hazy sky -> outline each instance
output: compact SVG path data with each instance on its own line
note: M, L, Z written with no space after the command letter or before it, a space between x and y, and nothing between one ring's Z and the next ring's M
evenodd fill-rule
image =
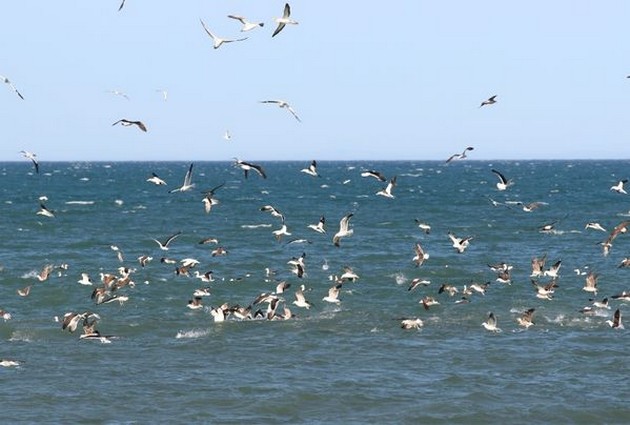
M4 2L0 16L0 74L9 78L26 99L22 100L5 84L0 84L0 160L22 160L19 150L35 151L40 160L231 160L234 156L246 160L298 159L444 159L467 146L476 147L469 159L517 159L630 158L630 30L630 2L620 1L399 1L377 2L291 0L292 16L300 25L288 25L273 39L274 18L282 15L284 1L243 0L183 1L128 0L119 13L120 0L19 1ZM199 20L222 38L250 37L243 42L225 44L215 51ZM240 23L226 17L232 13L265 23L265 27L241 34ZM302 120L301 124L286 110L259 100L287 99ZM144 121L149 131L145 134L135 127L111 126L121 118ZM480 102L497 94L497 104L479 108ZM112 89L127 93L129 100L111 93ZM222 137L227 129L233 137L229 142ZM157 89L168 90L167 101Z

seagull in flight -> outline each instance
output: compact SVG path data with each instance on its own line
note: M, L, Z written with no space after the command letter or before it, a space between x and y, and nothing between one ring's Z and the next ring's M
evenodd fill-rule
M164 101L167 101L168 97L168 91L164 89L156 89L156 93L157 92L161 93Z
M123 97L128 100L130 100L128 95L125 93L121 91L115 89L113 90L109 90L108 92L115 95Z
M500 181L496 183L496 186L499 191L503 191L513 184L512 180L511 179L507 179L502 173L494 169L490 170L497 175Z
M38 162L36 158L37 155L33 153L26 151L23 150L19 152L26 158L31 160L32 161L35 168L36 173L39 173L39 166Z
M121 11L125 4L125 0L122 0L122 1L119 7L118 11Z
M261 22L252 22L248 21L245 17L236 15L229 15L226 17L237 20L244 26L241 28L241 32L246 32L254 29L258 27L263 27L265 23Z
M10 88L23 100L24 100L24 97L22 95L8 78L4 76L0 75L0 81L1 81L9 85Z
M386 178L383 174L378 171L372 170L367 170L362 172L361 171L361 176L364 177L372 177L380 181L385 182Z
M195 185L192 181L192 175L193 163L191 163L188 170L185 175L183 184L181 187L174 189L170 190L169 193L180 192L182 192L190 190L195 187Z
M624 180L620 180L617 184L610 187L610 190L622 194L627 194L627 192L624 188L624 184L628 182L628 179L622 179Z
M154 172L153 172L151 177L150 177L145 181L152 183L156 185L166 185L167 183L162 179Z
M352 236L354 230L349 228L349 221L354 214L350 213L343 217L340 221L339 227L339 231L333 236L333 242L335 246L339 247L341 238L346 237Z
M394 198L394 196L392 193L393 188L396 186L396 176L394 176L389 182L385 188L375 193L378 195L383 196L389 198Z
M482 325L486 330L497 333L502 331L501 329L497 327L497 320L493 312L490 312L488 317L486 321L482 323Z
M260 103L268 103L277 104L280 108L284 108L288 110L295 118L298 122L301 122L301 120L298 116L295 111L289 104L289 103L283 100L262 100L264 101L260 101Z
M316 160L313 160L310 165L306 168L301 169L300 171L311 176L318 177L322 177L318 174L317 169L317 164Z
M474 147L468 146L470 147L466 147L462 153L457 154L457 153L450 156L445 162L448 163L454 160L461 160L467 158L467 152L470 151L474 150Z
M212 33L206 26L204 22L200 18L200 21L206 33L211 37L213 41L213 45L214 49L218 49L222 44L227 43L246 40L249 37L246 37L238 39L224 39L217 36Z
M284 7L283 16L280 18L275 18L275 22L278 24L272 36L273 37L277 35L281 31L282 31L287 24L296 25L299 23L294 20L290 19L290 12L291 14L290 6L287 2Z
M491 105L495 103L496 103L496 99L497 95L494 95L490 97L482 102L481 103L479 107L481 107L480 108L486 105Z
M254 170L256 172L262 177L266 179L266 174L263 168L259 165L243 161L237 158L235 158L235 165L241 168L244 172L244 175L246 179L248 177L248 173L250 170Z
M153 239L159 246L161 250L165 250L165 251L169 249L169 244L183 232L180 231L178 232L173 234L166 238L164 242L162 242L156 239Z
M147 128L146 128L145 124L140 121L134 121L126 119L120 119L112 124L112 126L119 124L119 123L124 126L128 126L135 125L141 130L144 132L147 132Z

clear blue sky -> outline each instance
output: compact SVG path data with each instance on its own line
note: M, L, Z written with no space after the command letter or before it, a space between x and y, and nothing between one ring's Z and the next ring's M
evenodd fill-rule
M476 147L469 159L515 159L630 158L630 18L629 1L417 1L362 2L348 1L291 1L292 17L299 22L272 38L275 17L281 16L285 1L175 1L129 0L118 13L119 0L5 1L0 19L0 74L9 78L26 99L22 102L6 84L0 84L0 160L22 160L19 150L35 151L40 160L229 160L235 156L245 160L300 159L444 159L467 146ZM250 39L214 50L198 19L223 38L241 38L240 23L225 17L237 13L266 24L246 34ZM299 124L288 111L258 102L267 99L286 99L303 120ZM110 125L121 118L144 121L149 131L144 134L136 128ZM481 101L496 93L497 104L478 108ZM111 94L110 89L125 92L130 100ZM222 139L227 128L232 133L232 141ZM157 89L169 91L165 102Z

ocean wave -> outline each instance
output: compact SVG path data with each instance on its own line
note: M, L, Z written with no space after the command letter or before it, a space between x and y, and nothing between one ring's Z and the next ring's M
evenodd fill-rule
M96 202L94 201L68 201L64 203L68 205L92 205Z

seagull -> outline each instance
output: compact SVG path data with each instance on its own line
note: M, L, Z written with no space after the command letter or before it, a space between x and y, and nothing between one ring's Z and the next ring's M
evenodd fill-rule
M193 299L189 300L187 306L190 309L194 309L192 310L204 308L203 307L202 300L202 296L194 296Z
M430 307L435 305L439 305L440 303L432 297L430 296L425 296L419 301L423 306L425 310L429 310Z
M497 333L502 331L501 329L497 327L497 320L493 312L490 312L488 317L486 321L482 323L482 325L486 330Z
M258 27L264 27L264 23L262 22L252 22L248 21L245 17L234 15L229 15L226 17L240 21L243 25L242 29L241 27L241 32L246 32L254 29Z
M160 241L156 239L153 239L159 246L161 250L168 250L169 248L169 244L183 232L180 231L171 235L163 242Z
M419 318L403 318L399 319L401 320L400 324L401 328L406 330L415 329L420 329L423 325L423 321Z
M598 275L591 271L586 277L585 284L583 288L582 289L587 292L590 292L594 294L597 294L597 287Z
M167 101L168 99L168 91L164 89L157 89L154 91L161 93L164 101Z
M614 329L624 329L624 326L623 326L621 313L619 308L617 309L616 309L613 315L613 320L607 320L606 323L611 327Z
M147 132L147 128L146 128L145 124L140 121L134 121L126 119L120 119L112 124L112 127L113 126L120 123L121 125L126 126L136 125L138 128L144 132Z
M283 223L280 229L274 230L272 233L278 241L281 241L282 237L285 236L290 236L291 234L288 230L286 224Z
M69 312L64 314L64 317L62 323L62 330L67 330L72 333L76 331L77 327L78 327L79 321L89 319L89 318L100 319L98 315L89 311L86 311L82 313Z
M8 84L12 91L13 90L23 101L24 99L24 97L22 95L8 78L4 76L0 75L0 81L4 82L4 83Z
M590 222L585 225L585 229L590 229L602 231L606 232L606 229L597 222Z
M607 239L603 242L601 244L603 248L603 252L604 256L608 255L609 251L612 247L612 243L617 236L622 233L626 233L627 231L628 225L630 225L630 220L625 220L620 223L612 230Z
M122 0L122 1L119 7L118 11L121 11L125 4L125 0Z
M308 309L313 305L305 298L302 287L300 288L295 291L295 299L293 302L294 305Z
M617 184L610 187L610 190L622 194L627 194L626 190L624 188L624 184L628 182L628 179L619 180Z
M562 260L558 260L547 270L543 271L543 276L547 276L553 278L554 278L558 277L559 269L560 269Z
M453 285L447 283L443 283L438 290L438 294L440 294L444 292L447 292L449 296L453 296L459 292L458 288Z
M294 109L289 105L289 103L283 100L262 100L264 101L260 101L260 103L270 103L277 104L280 108L284 108L288 110L295 118L298 122L301 122L301 120L298 116Z
M486 100L482 101L479 107L480 108L486 105L491 105L495 103L496 103L496 99L497 95L493 95Z
M187 172L186 172L182 186L178 188L170 190L169 193L180 192L188 191L195 187L195 185L192 181L192 174L193 164L195 163L191 163Z
M343 217L340 221L339 227L339 231L333 236L333 242L335 246L339 247L341 238L348 237L353 235L353 229L349 229L349 222L350 218L355 214L349 213Z
M224 140L229 141L233 138L232 137L231 134L229 130L227 130L225 131L223 136Z
M457 153L450 156L445 162L448 163L455 160L462 160L466 158L467 158L467 152L470 151L475 150L473 149L475 148L470 146L465 148L462 152L463 153Z
M384 182L386 181L386 177L381 173L377 171L373 170L368 170L361 172L361 176L364 177L372 177L380 181Z
M326 217L322 216L317 224L309 224L308 227L309 228L319 233L326 233L326 231L324 227L325 225L325 218Z
M19 152L27 159L31 160L35 168L36 173L39 173L39 164L36 158L37 155L28 151L23 150Z
M297 21L290 19L290 6L287 2L284 7L283 16L280 18L275 18L275 22L278 24L272 36L272 37L276 36L279 32L283 30L287 23L288 24L297 25L298 23Z
M546 261L546 254L539 258L535 257L532 258L531 262L531 266L532 272L530 276L531 277L538 277L543 275L545 265Z
M263 168L259 165L243 161L237 158L235 158L235 165L239 167L244 171L244 175L247 180L249 170L253 170L256 171L260 176L266 179L267 177L265 172Z
M385 188L375 193L378 195L383 196L389 198L394 198L394 196L392 193L393 188L396 186L396 181L397 177L395 175L389 182Z
M259 211L265 212L269 212L272 216L277 217L281 219L284 224L284 220L285 222L284 216L280 211L271 205L265 205L259 209L261 210Z
M496 183L496 186L499 191L503 191L513 184L513 183L511 179L507 179L503 174L498 171L494 169L490 170L496 174L499 178L500 181Z
M45 204L44 204L40 202L40 207L39 211L37 211L36 215L42 215L47 217L51 217L51 218L55 217L54 212L46 207Z
M521 202L517 202L516 204L521 206L523 211L528 212L532 212L540 207L544 205L548 205L548 203L539 201L534 201L536 202L525 203Z
M17 290L17 294L22 297L24 297L29 296L32 285L29 285L25 287Z
M137 258L137 259L141 267L146 267L147 264L153 260L153 257L146 255L142 255Z
M539 285L535 280L531 279L532 284L536 290L536 297L540 299L547 300L551 300L554 293L554 289L558 286L555 279L552 280L547 284L543 286Z
M426 260L429 258L429 254L424 251L420 243L418 241L415 245L414 249L416 254L413 258L412 261L414 261L417 267L421 266L424 262Z
M145 181L150 182L156 185L164 185L168 184L155 173L153 172L151 177L150 177Z
M338 298L343 284L339 283L329 288L327 296L323 297L322 300L327 302L336 304L340 304L341 300Z
M219 200L217 200L214 196L215 191L224 186L225 182L205 192L205 195L202 201L204 204L205 212L208 213L212 210L212 206L219 204Z
M468 248L470 241L474 238L471 236L464 238L460 238L456 236L451 232L449 230L448 235L450 239L451 239L453 248L459 253L462 253Z
M318 174L317 169L317 165L316 160L313 160L310 165L306 168L301 169L300 171L311 176L318 177L322 177Z
M82 285L90 286L94 284L93 283L91 279L88 274L89 273L82 273L81 275L81 279L77 281Z
M117 90L108 90L109 93L119 96L123 97L128 100L129 100L129 96L125 93L121 91Z
M16 367L20 366L21 363L19 361L7 359L0 359L0 366L5 367Z
M206 33L211 37L213 41L213 45L214 49L218 49L222 44L227 43L233 42L242 41L246 40L249 37L246 37L238 39L224 39L217 36L212 33L206 26L204 22L200 18L200 21Z
M430 234L431 228L432 227L428 224L421 221L417 219L414 219L415 222L422 231L426 234Z
M531 308L523 312L521 316L517 318L517 323L521 326L526 328L526 329L533 325L534 325L533 319L533 315L535 311L535 308Z

